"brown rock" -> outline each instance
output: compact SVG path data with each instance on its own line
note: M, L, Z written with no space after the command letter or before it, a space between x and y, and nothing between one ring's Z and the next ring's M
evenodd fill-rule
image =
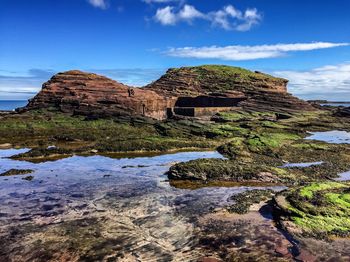
M32 109L52 107L58 107L61 111L76 114L86 115L107 116L136 115L142 115L158 119L164 119L166 116L166 111L168 99L151 90L145 90L141 88L135 88L127 86L105 77L94 74L86 73L75 70L54 75L48 82L44 83L41 91L29 103L26 109Z
M317 261L316 257L309 252L305 250L301 250L299 255L295 258L299 261L306 262L315 262Z
M158 80L146 87L164 94L175 96L197 96L202 95L227 97L239 99L236 105L245 109L255 111L268 111L284 113L291 113L303 110L315 110L315 108L309 103L293 96L287 92L287 86L288 80L274 77L258 72L253 72L240 68L224 66L213 66L186 67L177 69L170 69Z
M224 66L200 66L198 67L187 67L176 69L170 69L158 80L143 88L136 88L124 85L108 78L98 75L74 70L54 75L48 82L44 83L42 89L29 103L23 110L53 107L57 108L64 112L97 117L104 116L144 116L161 120L173 115L198 117L214 114L221 111L230 110L235 107L241 107L248 110L259 111L285 112L289 113L301 110L315 110L310 104L287 93L287 80L270 76L259 72L253 72L239 68Z

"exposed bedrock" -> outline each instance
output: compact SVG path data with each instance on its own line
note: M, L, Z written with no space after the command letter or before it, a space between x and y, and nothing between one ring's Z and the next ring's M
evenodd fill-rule
M336 116L345 117L350 117L350 107L340 107L340 109L339 107L335 113Z
M287 80L256 72L234 67L212 66L185 67L177 69L170 69L158 80L143 88L135 88L122 84L103 76L74 70L56 74L48 82L44 83L42 89L29 103L24 110L54 107L64 112L83 115L102 116L144 116L162 120L174 114L182 114L186 116L200 116L204 114L213 114L220 111L241 107L248 110L257 111L290 112L315 109L310 104L287 93Z
M131 115L143 115L158 119L164 119L166 115L165 107L166 109L170 100L161 95L151 90L130 87L105 77L98 75L74 70L56 74L47 82L43 84L42 90L29 102L27 108L32 109L52 107L58 107L61 111L84 115L108 116Z

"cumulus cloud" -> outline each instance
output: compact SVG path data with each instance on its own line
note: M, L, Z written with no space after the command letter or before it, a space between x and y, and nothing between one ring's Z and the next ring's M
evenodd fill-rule
M267 58L273 58L280 57L285 55L289 52L306 51L314 50L319 49L332 48L342 46L348 46L348 43L341 43L319 42L315 42L311 43L302 43L286 44L266 45L246 46L238 45L219 47L220 46L200 47L193 47L171 48L164 53L169 56L178 57L190 58L207 59L216 59L236 61L243 60L251 60Z
M88 0L89 3L93 6L97 8L104 9L108 8L107 7L107 4L105 0Z
M195 19L200 18L205 18L205 15L199 11L193 6L189 5L184 5L182 9L178 12L174 12L175 8L171 6L165 6L167 7L157 9L157 11L155 17L154 17L156 21L157 21L163 25L174 25L179 22L182 21L191 22Z
M177 22L178 18L176 14L174 13L173 12L174 7L167 6L167 7L162 8L157 10L155 17L155 19L164 25L175 25Z
M303 97L319 99L332 99L350 101L350 62L341 64L325 66L307 71L278 71L273 74L286 78L290 80L289 89L292 93Z
M178 10L172 6L167 6L162 8L158 8L154 17L155 20L163 25L174 25L181 21L187 22L191 22L196 19L206 20L210 22L212 26L220 27L226 30L248 31L255 25L259 24L262 19L262 15L255 8L251 9L248 9L243 12L237 9L231 5L226 6L221 9L216 11L212 11L208 13L203 13L191 5L186 4Z
M208 17L212 24L223 28L227 30L247 31L251 29L252 26L258 24L262 20L262 16L256 8L251 9L247 9L244 13L233 6L229 5L222 9L214 12L209 12Z

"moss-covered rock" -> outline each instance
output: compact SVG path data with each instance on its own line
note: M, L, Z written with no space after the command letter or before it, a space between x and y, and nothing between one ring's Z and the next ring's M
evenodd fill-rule
M350 236L350 183L328 182L325 183L313 183L306 186L295 188L283 193L275 199L276 205L282 212L279 217L281 225L291 232L297 232L308 235L320 237L327 237L334 235L345 237Z
M210 181L222 181L245 182L277 183L281 182L279 175L280 173L277 168L271 168L267 166L258 165L251 163L247 164L229 160L221 159L199 159L183 163L179 163L171 167L167 174L169 179L174 180L197 180L209 182ZM283 172L288 172L283 170Z

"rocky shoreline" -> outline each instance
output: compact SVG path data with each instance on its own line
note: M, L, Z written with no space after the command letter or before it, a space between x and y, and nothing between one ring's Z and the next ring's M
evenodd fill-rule
M213 66L204 66L170 70L157 81L141 89L135 89L94 74L72 71L56 75L43 86L43 90L24 108L15 113L0 112L0 148L16 147L29 148L29 151L12 156L11 159L39 162L61 159L74 155L98 155L136 152L165 152L183 149L216 150L223 155L223 159L198 159L172 165L166 174L171 185L181 188L253 184L259 186L271 185L288 186L288 190L278 193L267 191L254 191L249 194L234 196L235 205L226 208L232 213L244 213L253 205L263 201L267 202L274 211L276 221L281 228L296 238L305 237L331 239L335 237L348 238L350 233L350 199L348 182L333 182L339 174L350 170L350 142L332 143L305 139L313 132L323 132L335 130L350 131L349 108L326 109L318 108L287 93L287 80L241 69ZM206 115L176 115L188 105L179 110L178 106L187 103L207 103ZM222 112L222 105L226 103L230 105ZM335 225L325 226L322 230L318 230L319 225ZM305 163L300 166L292 164Z

